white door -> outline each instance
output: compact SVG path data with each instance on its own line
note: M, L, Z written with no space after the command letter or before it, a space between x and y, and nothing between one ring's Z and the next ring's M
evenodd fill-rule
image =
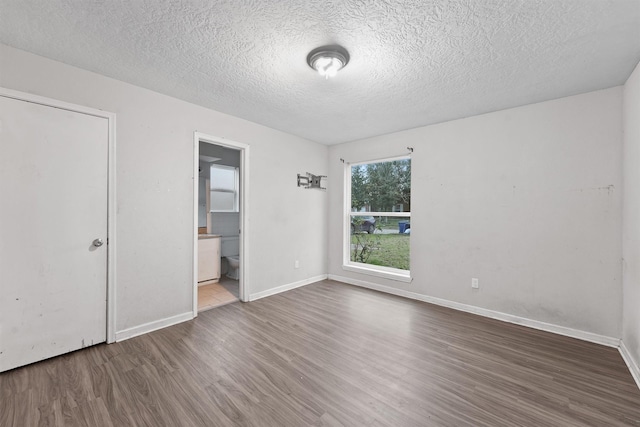
M109 119L0 96L0 372L102 342L106 341L107 256L108 160Z

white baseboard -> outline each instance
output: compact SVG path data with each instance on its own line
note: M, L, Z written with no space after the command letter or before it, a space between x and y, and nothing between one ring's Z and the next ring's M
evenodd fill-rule
M306 279L296 282L269 289L261 292L250 294L249 299L252 302L259 299L304 286L313 283L327 279L328 276L325 274Z
M640 369L637 363L636 363L622 340L620 342L619 351L637 385L640 389Z
M329 274L328 279L379 291L450 308L457 310L528 327L603 345L611 347L618 348L621 341L617 338L609 337L588 332L551 324L500 312L429 296L391 287L355 279Z
M122 341L137 336L193 319L193 311L188 312L163 319L147 323L120 331L116 331L115 338L116 342ZM288 284L250 295L249 301L254 301L258 299L310 284L319 281L327 279L327 275L325 274Z
M194 318L192 310L185 313L147 323L137 326L116 332L116 342L124 341L124 340L170 326L190 320Z

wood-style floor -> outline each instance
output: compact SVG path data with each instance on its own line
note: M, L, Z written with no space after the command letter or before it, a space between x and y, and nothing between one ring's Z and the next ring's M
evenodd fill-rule
M195 320L111 345L100 345L0 374L0 426L70 425L95 426L565 426L640 426L640 393L616 349L609 348L343 284L325 281L250 303L234 303L201 313Z

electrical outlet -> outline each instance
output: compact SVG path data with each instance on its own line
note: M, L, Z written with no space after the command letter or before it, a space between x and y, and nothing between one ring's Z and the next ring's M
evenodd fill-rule
M295 260L294 267L296 269L300 268L299 267L299 260Z
M479 287L479 279L477 278L472 278L471 281L471 287L474 289L478 289Z

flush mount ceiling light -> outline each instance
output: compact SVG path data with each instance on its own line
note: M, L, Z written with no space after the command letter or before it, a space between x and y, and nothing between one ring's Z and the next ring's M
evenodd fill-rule
M327 79L336 75L338 71L346 66L349 61L349 53L343 47L336 45L318 47L310 52L307 58L308 65Z

